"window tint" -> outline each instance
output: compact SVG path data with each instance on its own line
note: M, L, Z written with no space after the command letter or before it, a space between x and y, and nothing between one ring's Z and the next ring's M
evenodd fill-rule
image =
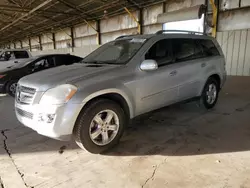
M50 58L45 58L41 59L34 63L32 67L33 69L33 71L39 71L51 68L55 66L55 62L54 57L48 57Z
M173 59L172 56L171 40L167 39L165 39L157 42L152 46L146 54L145 57L145 59L151 59L155 60L158 64L158 66L166 65L167 64L171 63Z
M69 64L73 63L77 63L81 61L82 59L82 58L75 56L69 55L67 59L70 61L68 62Z
M176 62L185 61L186 61L203 57L203 50L197 41L193 39L173 39L173 49L176 61Z
M83 59L75 56L67 55L57 55L56 58L56 64L57 66L64 65L68 65L79 62Z
M214 44L211 40L199 40L199 42L203 49L205 57L206 56L214 56L219 55L219 51L218 50Z
M16 59L29 58L29 56L27 52L25 51L14 51L14 56L15 54Z

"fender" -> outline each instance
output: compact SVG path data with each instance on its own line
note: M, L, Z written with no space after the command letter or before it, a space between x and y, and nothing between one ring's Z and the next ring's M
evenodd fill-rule
M134 107L131 102L131 101L126 93L116 88L109 88L111 89L106 89L95 92L89 95L82 101L83 107L91 100L95 98L105 94L109 94L112 93L121 95L125 100L128 105L129 108L130 118L133 118L134 116Z

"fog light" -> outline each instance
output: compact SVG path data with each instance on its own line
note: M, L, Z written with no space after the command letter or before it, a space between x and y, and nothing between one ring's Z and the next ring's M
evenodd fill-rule
M38 121L42 122L51 123L52 123L55 118L55 114L39 114L38 119Z

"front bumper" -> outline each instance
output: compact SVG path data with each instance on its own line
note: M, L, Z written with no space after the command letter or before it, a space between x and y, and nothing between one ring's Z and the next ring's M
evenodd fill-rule
M15 108L17 119L24 125L36 131L40 134L54 139L66 141L70 140L72 135L73 129L77 118L83 106L82 104L74 104L52 105L47 105L45 106L37 104L35 105L23 105L16 102L15 104ZM50 114L54 116L53 121L49 122L41 120L41 115L46 115Z

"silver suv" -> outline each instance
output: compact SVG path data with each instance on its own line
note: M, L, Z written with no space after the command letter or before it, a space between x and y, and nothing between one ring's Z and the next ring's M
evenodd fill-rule
M202 104L208 109L214 107L217 101L219 92L226 80L225 59L221 49L215 39L199 33L159 31L155 34L149 35L126 36L105 44L86 57L82 62L71 65L67 65L36 73L23 78L19 81L16 96L15 108L18 120L26 126L35 130L40 134L59 140L69 140L72 136L80 147L92 153L101 153L117 144L123 133L128 120L145 113L181 101L193 98L199 98Z

